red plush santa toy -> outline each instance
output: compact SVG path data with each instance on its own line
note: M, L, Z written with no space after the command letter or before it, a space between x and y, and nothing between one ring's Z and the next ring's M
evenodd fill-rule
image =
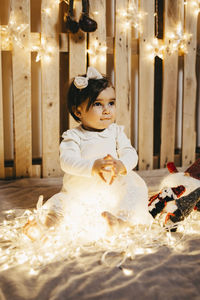
M178 172L173 162L167 163L167 167L170 173L162 182L160 188L160 192L149 199L149 211L154 218L159 219L166 225L176 223L183 220L195 209L200 212L200 158L195 163L188 168L185 172Z

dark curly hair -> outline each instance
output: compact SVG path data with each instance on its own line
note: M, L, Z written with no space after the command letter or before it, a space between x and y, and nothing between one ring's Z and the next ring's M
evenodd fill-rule
M71 85L70 85L67 97L67 103L68 109L73 118L77 121L80 122L80 120L74 113L78 107L78 106L84 102L88 99L88 103L87 110L89 110L90 106L94 103L96 99L101 92L102 91L108 87L112 86L111 82L105 77L104 77L100 79L89 79L88 82L88 86L82 89L78 89L74 84L74 81L72 81ZM85 75L82 75L82 77L86 77L86 73Z

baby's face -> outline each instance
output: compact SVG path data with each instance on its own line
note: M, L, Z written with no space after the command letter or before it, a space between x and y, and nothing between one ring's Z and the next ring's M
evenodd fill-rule
M115 103L116 101L115 96L115 92L113 88L114 87L108 87L102 91L97 98L94 103L90 106L89 110L87 110L88 100L83 103L78 107L77 111L78 117L79 117L84 128L91 131L107 129L106 128L115 121L116 111L116 107Z

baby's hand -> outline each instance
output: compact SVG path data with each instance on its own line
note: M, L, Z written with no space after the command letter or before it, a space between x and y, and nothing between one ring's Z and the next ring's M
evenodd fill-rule
M115 178L119 175L125 175L127 173L126 169L124 165L120 160L116 159L109 154L105 157L103 158L106 160L111 160L113 164L112 167L112 176L109 184L112 184Z
M109 184L112 184L116 177L121 174L126 174L126 169L122 162L121 161L114 158L110 155L109 154L102 159L97 159L94 163L92 171L93 175L95 173L99 175L104 182L107 182L103 174L105 172L110 173L111 177Z
M98 159L94 162L92 170L92 174L96 174L95 173L99 175L104 182L106 182L106 180L103 174L104 172L111 173L113 172L113 162L112 158L101 158L103 159Z

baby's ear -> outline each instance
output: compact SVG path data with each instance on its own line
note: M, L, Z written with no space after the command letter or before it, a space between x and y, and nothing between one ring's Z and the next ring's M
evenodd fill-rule
M81 115L80 107L77 107L73 106L72 109L75 116L79 118Z

